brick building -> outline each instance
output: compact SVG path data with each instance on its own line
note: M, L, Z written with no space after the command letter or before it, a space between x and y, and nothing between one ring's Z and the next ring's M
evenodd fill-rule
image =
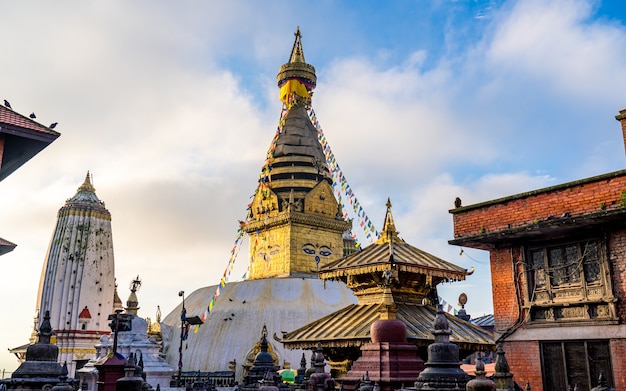
M626 389L626 169L589 178L453 209L454 237L450 244L488 250L490 254L496 337L503 343L511 369L518 382L530 381L533 390L563 390L578 384L580 390L588 390L596 385L600 371L604 371L612 387ZM615 118L621 122L626 142L626 109Z

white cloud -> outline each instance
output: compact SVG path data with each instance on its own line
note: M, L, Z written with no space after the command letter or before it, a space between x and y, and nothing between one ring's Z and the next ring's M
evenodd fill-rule
M493 67L503 74L513 77L525 76L545 84L551 89L556 89L563 98L573 93L580 98L588 94L599 95L609 95L603 102L609 101L609 97L624 99L623 92L626 81L626 56L623 51L626 29L623 25L590 19L593 9L592 5L585 1L553 1L549 2L534 0L517 2L505 16L496 23L487 57Z

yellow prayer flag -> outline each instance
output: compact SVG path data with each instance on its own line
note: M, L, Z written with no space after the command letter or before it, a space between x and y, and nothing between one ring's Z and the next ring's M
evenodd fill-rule
M286 104L288 103L287 101L290 95L295 92L298 96L309 99L311 97L304 84L299 81L300 80L295 79L291 79L286 81L284 85L280 88L279 100Z

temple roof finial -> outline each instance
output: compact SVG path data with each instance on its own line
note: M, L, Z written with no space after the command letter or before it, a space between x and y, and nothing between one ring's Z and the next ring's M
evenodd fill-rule
M384 227L380 233L380 237L376 243L382 244L380 243L398 242L403 241L398 237L398 233L396 229L394 220L391 209L392 205L389 197L385 205L387 209L384 221Z

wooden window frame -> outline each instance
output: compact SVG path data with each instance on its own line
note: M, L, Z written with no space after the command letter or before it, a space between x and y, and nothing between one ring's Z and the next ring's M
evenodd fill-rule
M611 357L610 352L610 341L605 339L597 340L578 340L556 341L540 341L541 368L544 389L573 389L575 385L574 383L578 383L579 391L588 391L598 385L599 371L602 370L609 384L609 387L614 387L614 383ZM549 344L553 347L560 346L560 361L550 360L545 356ZM577 382L571 378L575 379L576 369L580 370L580 363L584 363L586 374L585 383ZM568 355L568 348L570 352L576 348L576 345L582 345L584 351L582 355L572 357ZM598 346L602 346L606 354L606 357L589 355L594 351L592 344L596 345L595 352ZM593 365L593 361L599 362L603 359L607 362L602 365ZM573 361L578 361L579 368L572 369ZM556 370L561 373L555 373Z
M529 325L547 325L555 322L577 324L582 322L605 323L613 323L618 322L615 305L616 299L613 292L606 241L597 237L577 239L545 241L528 245L523 253L525 258L523 264L525 269L524 278L519 281L525 286L525 309L530 312L528 319ZM552 251L560 251L564 254L575 245L576 249L576 259L579 264L567 263L560 266L570 274L572 269L579 273L577 277L565 282L555 283L555 264L550 265L550 255ZM597 278L590 281L589 276L586 272L588 263L585 259L585 253L594 249L586 250L592 244L595 248L596 259L594 268ZM536 280L540 269L543 273L542 284L538 286ZM536 266L538 260L543 263L541 269ZM539 257L543 258L542 262Z

